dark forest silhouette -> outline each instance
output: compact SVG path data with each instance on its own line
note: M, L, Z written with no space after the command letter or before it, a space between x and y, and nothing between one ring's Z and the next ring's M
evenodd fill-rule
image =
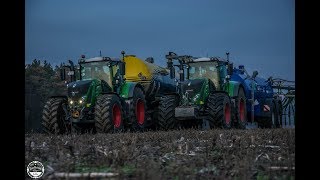
M58 66L52 67L50 63L48 63L45 59L42 63L40 60L34 59L32 63L25 65L25 131L29 132L32 131L37 132L41 131L41 116L43 107L48 97L54 95L63 94L66 90L65 82L61 80L59 75L60 71L60 67Z

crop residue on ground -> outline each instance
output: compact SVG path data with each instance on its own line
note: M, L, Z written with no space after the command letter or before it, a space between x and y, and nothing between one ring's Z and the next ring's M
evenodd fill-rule
M104 134L59 135L25 134L25 157L26 167L29 162L37 160L43 163L45 167L45 173L43 178L59 178L73 175L75 177L97 176L120 179L210 179L214 178L223 179L233 179L238 177L241 179L270 179L279 178L290 179L295 177L295 129L265 129L243 130L213 130L203 131L190 129L186 130L164 132L160 131L156 132L134 133Z

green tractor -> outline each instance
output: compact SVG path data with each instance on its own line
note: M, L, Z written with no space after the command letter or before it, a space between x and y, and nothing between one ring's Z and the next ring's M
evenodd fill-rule
M67 95L51 96L44 106L42 118L42 127L45 132L59 134L69 132L74 129L82 131L89 128L97 132L102 132L106 133L113 132L120 132L128 128L137 131L142 131L149 125L152 120L148 111L154 107L148 107L146 99L155 99L155 96L164 90L159 91L160 82L169 74L166 70L151 63L140 59L132 55L128 56L122 50L122 60L118 58L102 57L98 57L87 59L83 55L79 61L79 80L75 80L76 69L71 60L69 65L61 69L61 79L65 81L67 73L71 78L70 83L67 83ZM172 85L165 91L175 92L175 83L171 83Z
M164 106L159 109L168 109L161 117L165 117L161 121L165 124L167 124L168 129L178 125L196 126L200 126L207 121L211 129L216 127L220 128L229 129L237 125L238 127L240 121L238 117L241 114L245 113L245 107L237 108L245 97L241 92L242 87L238 82L230 81L230 76L232 72L233 65L227 61L217 57L205 58L197 58L190 56L179 56L173 52L169 52L166 56L168 69L170 70L171 78L175 78L175 67L178 67L179 80L178 91L179 96L174 98L177 100L175 102L172 97L167 97L160 105ZM179 64L174 64L175 59ZM173 99L170 101L167 99Z

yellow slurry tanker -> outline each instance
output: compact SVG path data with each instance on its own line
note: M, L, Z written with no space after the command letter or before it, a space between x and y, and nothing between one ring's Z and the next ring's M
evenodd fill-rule
M176 94L176 84L174 80L170 78L169 72L165 69L152 63L152 59L142 60L133 55L126 55L122 51L122 58L98 57L86 59L83 55L79 61L79 68L75 68L71 60L69 66L63 66L61 73L61 79L66 80L66 74L71 76L71 81L67 83L68 90L67 95L59 95L50 97L45 106L43 112L43 130L48 133L64 133L74 129L81 130L92 127L98 132L117 132L126 129L131 129L135 131L143 131L147 126L156 125L157 118L151 118L151 115L157 114L157 106L162 96ZM79 70L80 77L76 80L74 71Z

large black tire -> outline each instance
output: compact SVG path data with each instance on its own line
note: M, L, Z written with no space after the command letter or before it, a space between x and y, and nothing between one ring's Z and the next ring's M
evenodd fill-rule
M238 95L235 100L235 114L236 114L235 118L235 123L237 128L244 129L246 128L247 120L247 116L246 99L245 94L243 88L240 87L239 90Z
M230 129L232 126L232 114L231 101L228 95L224 93L216 93L209 95L207 103L207 110L209 114L209 119L210 128L218 127L221 128L226 129Z
M130 120L132 125L131 127L133 131L139 131L141 132L145 130L146 122L147 118L146 109L147 111L145 96L141 88L136 87L134 90L133 95L132 101L131 101L129 113L130 113L129 122Z
M215 101L214 100L215 96L211 94L212 95L209 95L206 106L207 106L207 109L206 109L208 116L209 114L207 121L209 122L209 126L211 130L212 129L216 127L217 123L216 123L214 118L215 114L214 112L215 110L215 103L214 105Z
M174 129L176 127L177 123L176 119L175 118L175 108L177 104L177 99L175 95L167 95L161 97L160 100L158 107L157 114L157 126L159 130L165 130L165 131Z
M104 94L97 97L97 102L96 102L94 115L95 125L96 131L99 133L106 133L119 132L123 131L123 110L118 96L113 94Z
M62 134L66 133L68 129L69 129L65 123L65 119L66 115L62 107L67 105L67 100L64 98L50 98L45 104L43 111L42 118L42 123L43 132L50 134Z

